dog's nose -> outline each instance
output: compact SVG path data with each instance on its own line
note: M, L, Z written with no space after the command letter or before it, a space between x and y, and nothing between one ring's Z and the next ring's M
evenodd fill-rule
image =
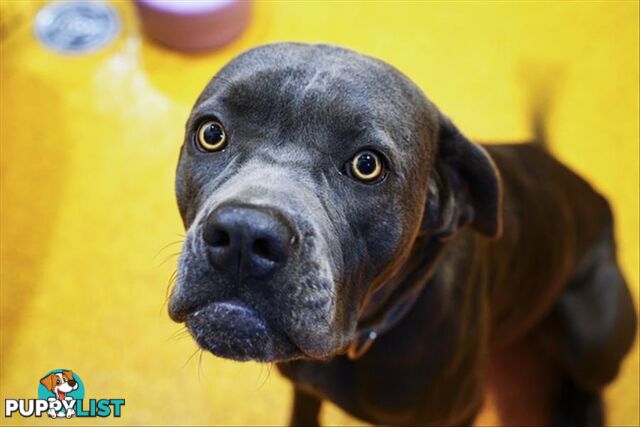
M74 380L69 380L68 383L69 386L74 387L76 385L76 381Z
M295 234L291 227L278 215L258 207L226 205L213 210L207 217L203 229L203 238L208 246L208 255L210 263L217 268L240 278L248 277L261 278L266 278L278 268L285 264L296 241Z

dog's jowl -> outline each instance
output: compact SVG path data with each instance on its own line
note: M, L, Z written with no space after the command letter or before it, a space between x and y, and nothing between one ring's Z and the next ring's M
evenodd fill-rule
M185 323L199 346L222 358L276 362L282 373L292 381L295 395L291 424L317 425L322 399L331 400L350 414L372 423L414 425L472 425L488 387L493 387L503 424L598 425L604 423L601 389L614 378L635 336L636 318L630 294L616 261L612 214L607 201L587 183L545 152L542 131L533 143L482 146L469 141L405 75L381 61L339 47L285 43L252 49L231 61L212 79L197 101L188 120L177 172L176 189L179 208L187 232L169 305L171 318ZM518 411L513 395L527 402L527 411Z

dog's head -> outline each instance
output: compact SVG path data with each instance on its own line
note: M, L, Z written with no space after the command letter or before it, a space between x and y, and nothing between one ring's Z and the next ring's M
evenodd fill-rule
M63 371L59 373L52 373L42 378L39 382L43 385L50 391L54 393L59 400L64 400L66 394L78 388L78 384L74 378L72 371Z
M266 45L249 51L232 60L214 77L198 99L189 118L177 171L176 190L179 207L187 232L179 263L177 280L169 302L170 315L176 321L185 323L200 346L219 356L240 360L278 361L301 357L326 358L345 350L355 336L356 325L368 295L383 284L406 262L417 235L426 233L434 238L447 239L467 222L486 235L495 236L500 232L500 189L498 175L486 151L465 139L409 79L392 67L375 59L336 46L289 44Z

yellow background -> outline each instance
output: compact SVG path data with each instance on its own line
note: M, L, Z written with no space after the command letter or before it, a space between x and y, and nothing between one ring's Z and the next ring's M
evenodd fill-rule
M30 20L39 3L2 0L1 245L1 398L35 398L39 377L53 368L71 368L83 378L88 398L127 398L122 419L94 419L95 424L281 424L289 418L290 386L268 365L234 363L196 352L196 345L166 315L165 291L175 263L182 231L173 195L173 178L184 124L193 101L214 72L241 50L267 42L285 40L333 42L382 58L406 72L469 136L482 140L519 140L529 136L527 119L528 87L536 78L554 82L554 110L549 122L552 151L610 198L616 214L620 261L638 302L638 111L638 3L441 3L257 2L252 24L243 36L219 52L191 56L168 51L139 36L132 5L124 2L115 3L124 22L121 36L101 52L79 57L63 57L46 50L34 38ZM618 379L606 392L611 425L638 425L638 341ZM324 423L340 424L357 422L329 405L323 412ZM14 418L1 420L2 424L52 423L46 417L39 420ZM478 424L496 422L489 402ZM77 419L68 424L87 423Z

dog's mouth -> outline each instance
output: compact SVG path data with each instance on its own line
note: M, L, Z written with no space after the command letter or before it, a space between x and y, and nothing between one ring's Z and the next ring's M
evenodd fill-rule
M59 390L57 391L58 399L60 400L64 400L66 396L66 392L64 392Z
M303 355L299 348L283 333L270 326L254 309L239 301L212 302L186 316L186 324L190 332L200 347L220 357L241 361L251 360L269 362L288 360L301 357Z

